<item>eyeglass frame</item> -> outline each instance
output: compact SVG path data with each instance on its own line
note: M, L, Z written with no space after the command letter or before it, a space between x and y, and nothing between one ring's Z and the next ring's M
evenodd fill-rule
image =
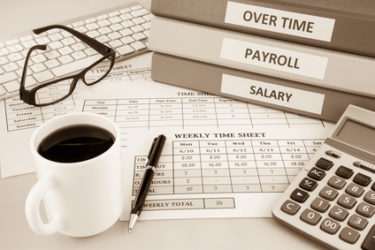
M96 51L103 56L95 62L76 74L70 75L47 82L39 85L29 90L25 89L25 81L27 73L28 64L32 52L37 49L42 50L47 50L47 45L36 45L30 48L27 54L21 79L20 87L19 91L20 99L26 103L37 107L41 107L51 105L61 101L65 99L72 94L79 80L82 80L85 84L89 86L97 83L107 76L112 69L115 61L115 51L111 48L84 34L68 27L61 25L52 25L32 30L35 34L39 34L47 31L53 29L61 29L70 33L76 37ZM70 85L69 93L58 99L49 103L41 104L36 103L36 92L40 89L58 82L67 80L69 79L73 79ZM87 72L100 63L110 57L110 66L108 71L99 79L92 83L87 83L84 76Z

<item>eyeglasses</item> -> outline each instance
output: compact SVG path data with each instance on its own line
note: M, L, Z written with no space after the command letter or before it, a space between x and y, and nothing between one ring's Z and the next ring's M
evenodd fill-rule
M27 73L29 59L33 51L38 50L47 50L47 45L38 45L34 46L29 50L25 60L25 63L21 79L20 90L20 99L29 104L39 107L50 105L58 102L68 97L74 90L79 80L81 80L87 85L92 85L100 81L105 77L106 77L113 67L115 59L115 51L111 48L71 28L60 25L52 25L33 30L34 34L39 34L55 28L61 29L70 33L99 53L99 59L77 74L67 76L41 84L31 89L26 89L25 84ZM90 72L94 69L97 74L90 74ZM99 67L100 67L100 70L95 70Z

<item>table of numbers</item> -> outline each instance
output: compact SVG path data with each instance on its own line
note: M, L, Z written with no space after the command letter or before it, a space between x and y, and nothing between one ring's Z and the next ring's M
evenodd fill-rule
M242 126L257 127L267 125L284 125L288 127L299 125L306 125L325 126L322 121L259 106L230 99L213 96L203 96L201 97L184 97L162 98L140 98L118 99L107 99L85 100L83 111L93 112L99 114L107 116L117 123L122 128L139 128L170 127L185 128L201 126L218 128L232 126Z
M295 139L287 140L283 139L260 140L243 139L245 140L206 140L172 141L172 154L161 156L150 190L150 195L195 194L236 193L270 193L283 192L304 165L323 143L323 139ZM142 178L147 160L147 156L135 156L134 165L133 195L135 195Z

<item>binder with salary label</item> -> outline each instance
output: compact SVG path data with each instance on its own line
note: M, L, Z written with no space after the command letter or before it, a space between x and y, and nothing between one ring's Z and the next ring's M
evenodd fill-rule
M160 82L219 95L283 110L326 120L336 122L349 104L353 104L362 107L375 111L375 97L370 97L337 90L310 85L248 72L215 65L173 56L159 53L154 53L152 59L152 79Z

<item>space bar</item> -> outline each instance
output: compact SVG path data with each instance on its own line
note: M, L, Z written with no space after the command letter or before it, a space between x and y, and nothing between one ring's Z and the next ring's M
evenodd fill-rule
M100 59L103 56L99 55L96 55L89 57L79 60L73 62L56 68L52 69L52 71L57 77L65 75L69 73L75 72L79 70L83 69L89 66L93 63Z

